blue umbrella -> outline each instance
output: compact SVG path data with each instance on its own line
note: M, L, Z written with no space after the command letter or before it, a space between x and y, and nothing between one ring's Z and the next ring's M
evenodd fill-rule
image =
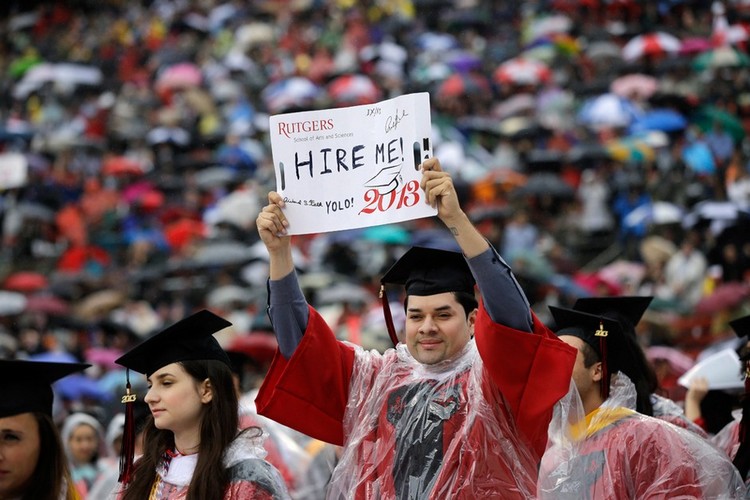
M654 109L637 118L631 125L629 129L630 133L636 133L652 131L675 132L686 128L688 124L687 120L683 115L676 111L669 109Z
M630 125L635 121L643 114L642 110L629 100L613 93L606 93L585 101L578 113L577 118L581 124L591 127L599 127L603 126L616 127L626 127Z
M62 397L69 400L79 400L83 398L88 398L100 401L105 401L111 398L112 394L107 392L101 388L97 381L83 374L74 374L59 380L55 385L56 392Z

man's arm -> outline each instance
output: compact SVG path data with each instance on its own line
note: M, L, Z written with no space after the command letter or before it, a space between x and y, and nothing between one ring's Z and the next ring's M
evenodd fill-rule
M442 171L439 161L434 157L422 163L423 176L421 184L426 196L426 201L438 209L438 216L453 235L467 259L484 301L485 307L493 321L519 330L531 332L533 328L529 304L520 286L513 275L510 268L476 228L461 208L451 175Z
M269 314L282 354L286 359L290 359L302 337L308 322L309 312L308 306L297 281L292 254L290 237L286 233L288 222L282 211L284 203L280 195L273 191L268 194L269 203L261 211L256 220L258 232L269 253Z

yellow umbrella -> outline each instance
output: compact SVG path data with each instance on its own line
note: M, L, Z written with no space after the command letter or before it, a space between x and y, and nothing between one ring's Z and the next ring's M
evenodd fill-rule
M605 147L608 154L612 159L625 163L632 162L638 163L645 162L649 162L655 160L655 153L653 148L643 140L639 139L619 139L608 142Z

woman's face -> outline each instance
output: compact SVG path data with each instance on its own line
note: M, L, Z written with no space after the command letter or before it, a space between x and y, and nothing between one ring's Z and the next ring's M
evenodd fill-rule
M40 440L38 422L32 413L24 413L15 416L0 418L0 498L12 498L21 496L31 481L40 453Z
M89 425L85 424L80 424L71 433L68 442L68 446L72 457L75 463L81 464L91 462L95 455L98 447L98 440L97 431Z
M169 430L176 434L193 432L200 427L201 412L203 405L211 401L212 394L208 380L199 382L189 375L179 363L172 363L161 368L148 377L149 390L144 399L149 406L154 418L154 423L157 428Z

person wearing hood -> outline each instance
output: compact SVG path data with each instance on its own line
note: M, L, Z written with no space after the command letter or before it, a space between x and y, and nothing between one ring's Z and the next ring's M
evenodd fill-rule
M212 334L231 326L230 322L206 310L201 310L164 329L122 355L116 362L126 368L146 376L149 389L144 398L151 411L143 432L143 454L134 462L135 429L129 418L130 407L137 395L131 394L129 382L124 399L126 418L122 449L119 500L158 499L162 500L285 499L289 496L280 474L265 458L262 442L262 432L256 427L240 431L238 402L233 380L230 359Z
M327 498L479 498L503 493L504 498L529 498L534 496L538 463L546 443L547 426L555 403L568 392L575 352L552 334L534 315L510 268L480 233L461 208L451 175L443 171L437 158L423 161L420 200L437 207L438 217L452 233L461 252L413 246L384 274L380 283L399 285L406 291L404 333L397 337L386 295L382 301L387 328L395 347L382 353L339 340L316 310L307 304L297 281L281 194L272 191L257 220L258 231L270 255L269 312L280 345L256 400L259 413L315 438L344 447L327 489ZM482 299L476 300L475 283Z
M53 419L53 394L52 383L66 376L84 370L90 364L45 362L18 360L0 360L0 377L4 381L0 386L0 498L26 500L79 500L79 496L74 488L60 435Z
M555 414L550 424L548 447L541 461L537 496L540 500L595 498L619 499L650 498L708 498L745 499L746 489L738 471L726 455L697 434L662 420L635 411L638 397L637 385L629 377L643 377L637 365L640 358L636 340L626 333L619 322L608 317L575 310L549 306L559 338L578 350L571 391L555 409Z
M102 470L99 466L100 452L103 447L103 428L99 421L89 414L78 412L66 417L61 430L61 436L70 469L73 482L78 492L82 498L87 498L89 490L99 476Z

